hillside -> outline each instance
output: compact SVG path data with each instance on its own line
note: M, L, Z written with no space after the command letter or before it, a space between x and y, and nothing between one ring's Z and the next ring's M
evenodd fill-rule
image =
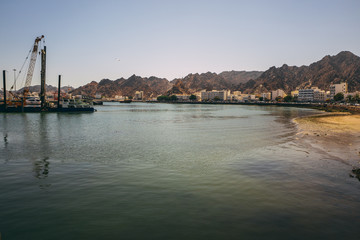
M224 71L219 74L219 76L223 77L226 81L233 85L237 85L241 83L245 83L252 79L256 79L264 72L258 71Z
M144 91L144 96L147 98L151 97L155 97L165 92L171 88L172 84L168 80L160 78L152 77L148 78L144 78L134 75L127 79L121 78L114 81L107 79L103 79L98 83L94 81L79 88L75 89L72 93L76 95L80 94L94 97L96 94L100 94L105 97L126 96L134 96L136 91Z
M97 93L107 97L122 96L134 96L135 91L144 91L145 98L155 97L162 94L170 95L175 94L191 94L201 90L220 90L224 89L235 90L239 90L246 93L260 93L278 89L282 89L288 93L293 90L315 86L328 91L331 83L339 83L345 81L349 84L349 91L360 90L360 58L352 53L345 51L333 56L325 56L323 59L308 66L289 66L285 64L279 68L273 67L264 72L254 71L249 72L243 71L225 71L218 74L209 72L190 74L183 78L175 79L170 82L167 79L154 77L146 78L134 75L127 79L121 78L113 81L108 79L103 79L98 83L94 81L79 88L73 91L74 94L80 94L93 96Z
M40 93L41 89L41 86L39 85L33 85L35 86L30 86L29 89L30 92L36 92ZM47 92L57 92L58 90L58 88L51 85L45 85L45 88ZM74 90L74 88L70 86L63 86L65 87L61 87L61 91L66 93L70 91ZM18 93L22 93L24 90L24 88L22 88L16 91Z
M300 88L306 88L315 86L325 90L329 90L329 85L332 83L338 83L346 81L349 86L349 91L360 90L360 58L352 53L345 51L333 56L326 56L318 62L313 63L309 66L303 66L299 67L295 66L289 66L285 64L280 68L272 67L266 71L259 77L253 81L249 81L246 83L242 83L235 87L235 89L250 93L251 92L255 92L259 93L261 92L275 90L279 88L287 92Z
M261 72L230 71L232 72L225 72L218 74L209 72L200 74L190 74L181 79L175 79L170 82L167 79L154 77L144 78L134 75L127 79L122 78L115 80L103 79L98 83L94 81L90 83L78 88L73 91L73 94L80 94L94 97L98 93L105 97L124 96L134 96L135 91L144 91L145 98L151 98L163 94L171 95L174 94L190 94L203 89L209 90L218 89L229 89L233 86L246 81L250 78L255 77L261 74Z

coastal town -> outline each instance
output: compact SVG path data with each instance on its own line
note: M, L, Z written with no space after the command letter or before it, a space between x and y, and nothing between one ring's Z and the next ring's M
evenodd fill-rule
M340 102L345 101L351 103L357 104L360 99L360 91L348 92L348 84L345 82L338 84L331 84L329 87L330 91L326 91L318 88L319 87L313 87L309 89L300 89L292 91L288 93L281 89L278 89L270 92L266 92L259 94L247 94L240 91L220 90L216 90L208 91L204 90L187 95L181 94L175 94L170 96L160 95L158 97L149 99L145 98L143 91L136 91L134 96L116 96L113 98L102 97L101 94L96 94L94 101L122 101L128 99L132 99L132 101L163 102L202 102L243 103L270 102L287 102L310 103ZM81 98L84 96L78 95L74 98Z
M71 91L71 87L61 89L60 94L60 99L87 100L85 101L93 100L94 104L101 102L120 102L128 100L136 102L190 102L237 103L249 103L268 102L277 103L286 102L309 103L346 102L357 105L360 100L360 91L348 92L348 84L345 82L338 84L331 84L329 87L330 91L326 91L318 88L319 87L312 87L308 89L300 89L292 91L288 93L281 89L276 90L259 94L247 94L240 91L220 90L214 90L210 91L202 90L189 95L179 94L175 94L170 96L160 95L155 98L146 98L144 95L144 91L135 91L134 96L116 96L112 98L105 97L100 94L96 94L95 97L80 95L73 95ZM58 100L58 92L57 91L46 91L46 98L50 103ZM29 92L28 98L36 101L39 97L39 92L33 91L35 92ZM8 100L15 100L15 95L10 92Z
M303 1L277 0L270 1L228 0L169 1L159 0L50 1L2 0L0 4L1 13L0 66L0 240L124 239L129 240L158 239L185 240L266 240L271 239L346 240L359 239L360 217L360 91L360 0Z
M325 102L347 100L351 101L355 100L359 100L360 92L348 92L348 88L347 83L341 83L339 84L334 84L330 85L330 91L326 91L315 87L308 89L299 89L287 94L283 89L278 89L270 92L266 92L259 94L245 94L240 91L220 90L204 91L197 92L191 95L174 95L173 99L179 101L216 101L239 102L254 102L263 101L267 102L271 101L282 102L309 102L320 103ZM142 100L142 92L137 91L135 95L135 100ZM161 100L161 96L156 99L151 99L154 101Z

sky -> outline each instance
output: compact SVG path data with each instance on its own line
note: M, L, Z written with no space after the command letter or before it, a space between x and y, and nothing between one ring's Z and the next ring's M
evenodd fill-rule
M334 55L345 50L360 56L360 1L354 0L202 0L99 0L95 1L89 0L0 0L0 70L7 70L7 85L12 85L14 81L14 69L20 69L37 36L45 35L45 44L47 48L47 83L56 86L58 75L62 75L62 84L77 87L106 78L113 80L123 77L127 78L134 74L144 77L156 76L170 80L184 77L190 73L194 73L251 70L264 71L273 66L279 67L285 64L298 66L311 64L327 55ZM40 56L33 77L32 85L40 84ZM25 79L25 73L19 76L18 85Z

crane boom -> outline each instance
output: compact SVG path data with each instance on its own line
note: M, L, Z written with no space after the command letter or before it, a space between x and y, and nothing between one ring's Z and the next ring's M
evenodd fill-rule
M31 84L33 74L36 61L37 57L38 45L42 38L43 40L44 36L44 35L41 36L36 38L34 43L33 48L31 55L29 66L26 78L25 87L25 89L23 90L27 91Z

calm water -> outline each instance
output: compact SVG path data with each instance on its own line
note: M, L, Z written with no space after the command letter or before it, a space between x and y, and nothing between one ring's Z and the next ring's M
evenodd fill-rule
M357 239L360 226L360 181L349 177L350 167L343 163L333 160L331 156L305 147L295 140L296 129L291 119L298 116L313 114L315 110L274 107L213 105L115 104L97 107L98 112L90 114L0 114L0 231L3 240L18 239Z

